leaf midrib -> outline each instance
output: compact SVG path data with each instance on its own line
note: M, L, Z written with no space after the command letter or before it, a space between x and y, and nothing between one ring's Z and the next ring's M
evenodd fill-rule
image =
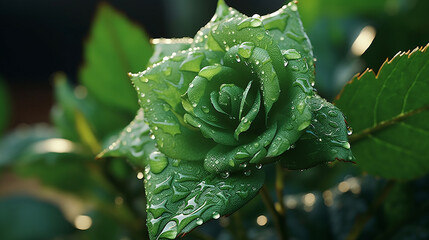
M387 120L379 122L375 125L371 127L365 129L356 134L354 134L349 137L349 141L352 143L357 142L366 138L370 135L385 129L397 123L405 120L424 111L429 110L429 104L428 104L416 109L408 112L404 114L405 113L401 113Z

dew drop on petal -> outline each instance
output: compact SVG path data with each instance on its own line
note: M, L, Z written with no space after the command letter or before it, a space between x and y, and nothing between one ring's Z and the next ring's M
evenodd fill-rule
M213 219L219 219L220 218L220 214L217 212L213 212L212 215Z

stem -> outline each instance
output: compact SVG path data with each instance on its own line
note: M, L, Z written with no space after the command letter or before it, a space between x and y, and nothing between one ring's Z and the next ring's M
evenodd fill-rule
M357 218L352 228L352 229L346 239L349 240L354 240L358 238L364 228L366 224L376 212L381 205L388 196L391 190L395 183L395 181L391 180L390 179L384 187L382 191L374 200L371 205L367 210L366 212L359 216Z
M232 224L230 226L230 230L234 238L234 239L241 240L247 240L247 236L245 228L244 228L241 216L240 211L238 211L231 215Z
M402 113L388 120L379 122L378 124L372 127L367 128L356 134L349 136L349 141L352 142L356 142L363 139L364 138L373 133L379 131L388 127L395 124L396 123L404 120L407 118L429 109L429 105L427 105L420 108L410 111L406 113Z
M284 181L283 183L284 177L283 170L279 162L277 162L276 165L276 177L275 186L277 198L279 209L277 209L278 212L284 219L285 215L285 208L283 198Z
M278 213L275 208L275 206L273 202L265 185L261 188L260 192L261 198L262 196L263 201L270 213L272 215L276 230L277 230L279 237L280 240L288 240L286 228L285 218Z

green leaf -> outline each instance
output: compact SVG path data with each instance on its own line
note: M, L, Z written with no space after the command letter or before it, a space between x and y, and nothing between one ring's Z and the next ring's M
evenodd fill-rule
M262 186L264 181L264 172L260 170L255 169L251 172L231 174L230 176L224 175L225 179L216 174L210 173L205 170L201 163L197 162L190 162L168 159L168 164L163 171L154 174L152 164L147 167L145 173L145 185L148 204L147 212L148 216L147 223L150 236L154 239L162 238L173 239L182 234L189 232L194 228L213 219L217 219L221 216L234 212L254 197Z
M354 158L351 152L349 143L347 137L348 128L345 122L343 115L339 109L320 97L315 97L307 101L311 108L313 117L310 125L297 143L291 149L280 156L282 166L291 169L304 169L312 167L322 163L338 161L345 162L354 162Z
M146 65L153 51L146 34L142 31L140 27L130 21L122 14L113 9L112 6L105 4L100 4L93 24L90 33L89 39L85 45L84 58L84 64L80 71L79 77L82 84L88 88L89 93L93 94L96 98L105 104L113 106L134 114L138 108L137 101L137 97L127 77L127 72L135 72L146 67Z
M21 155L23 153L24 149L28 149L29 147L37 142L46 140L52 138L57 138L58 134L51 128L44 125L36 125L30 128L28 127L20 127L16 129L1 139L0 144L0 167L4 167L13 165Z
M53 239L66 236L74 232L75 228L65 218L60 209L56 206L50 203L29 197L21 196L0 198L0 238L3 239L17 240L32 239Z
M112 157L126 158L135 168L144 170L146 197L148 202L147 209L148 214L147 223L151 239L166 238L173 239L177 236L189 232L194 228L212 219L216 219L223 215L232 213L254 197L261 187L264 181L264 172L257 169L231 174L227 172L220 175L206 171L202 161L188 161L172 159L160 152L155 145L155 141L150 137L148 125L144 123L143 113L141 109L132 123L126 127L115 142L98 156L99 158Z
M159 149L168 156L185 160L195 160L202 159L204 156L213 145L198 132L190 126L184 123L184 118L185 110L182 104L182 96L186 91L193 78L198 74L194 72L196 68L201 69L203 66L208 64L209 60L220 62L220 58L216 55L206 55L198 49L196 50L191 50L168 57L140 74L132 74L131 78L139 94L140 102L145 113L145 117L156 139ZM198 149L194 147L197 141L199 145ZM215 57L210 60L209 57Z
M106 149L97 156L97 158L114 157L125 157L135 168L140 170L144 168L149 162L148 156L156 150L155 141L151 139L149 126L144 122L144 114L142 109L140 109L137 114L134 120L126 127L123 130L119 135L119 138Z
M384 63L376 76L371 69L356 77L345 87L335 103L344 113L350 125L354 128L354 133L349 139L353 146L354 153L359 162L361 169L371 174L387 178L402 179L414 179L429 173L429 141L429 128L427 122L429 118L429 80L429 55L427 51L428 45L423 48L416 48L411 52L399 53L391 60Z
M9 97L5 84L4 85L3 80L0 76L0 134L3 132L7 125L9 120L10 109L9 104Z
M91 95L87 93L86 88L82 86L78 86L74 88L68 83L64 75L58 73L55 77L55 96L57 103L52 110L51 116L56 127L61 133L63 137L75 141L87 142L88 137L82 136L92 133L96 139L90 138L92 143L89 147L93 146L96 140L101 141L119 131L127 124L130 119L129 115L126 112L115 109L100 102ZM83 125L84 125L86 129L83 133Z
M19 128L3 138L0 142L0 169L10 169L19 176L25 178L35 178L43 184L50 187L84 197L93 197L94 195L107 192L100 183L100 178L92 170L90 163L94 164L93 155L85 148L80 144L58 137L58 135L53 129L43 125L37 125L31 127Z

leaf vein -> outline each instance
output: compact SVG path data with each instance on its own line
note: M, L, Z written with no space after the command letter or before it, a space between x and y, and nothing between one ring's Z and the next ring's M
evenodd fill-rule
M406 104L408 100L408 98L412 88L414 87L421 74L425 68L426 66L429 62L426 62L423 66L419 71L416 76L413 82L407 91L406 95L404 96L404 100L402 108L401 113L404 113Z
M420 156L413 154L415 153L406 149L402 146L396 145L389 142L385 140L379 138L372 135L369 135L369 138L373 140L375 142L379 144L383 145L388 148L404 153L410 156L418 159L422 160L424 159Z
M396 70L396 68L393 68L393 69L389 74L384 80L381 88L376 97L375 101L373 115L374 113L373 120L374 118L373 125L376 126L377 124L377 111L379 103L379 99L386 86L386 84L390 79L392 75ZM379 73L376 78L377 79L378 79ZM382 69L379 70L382 71Z

